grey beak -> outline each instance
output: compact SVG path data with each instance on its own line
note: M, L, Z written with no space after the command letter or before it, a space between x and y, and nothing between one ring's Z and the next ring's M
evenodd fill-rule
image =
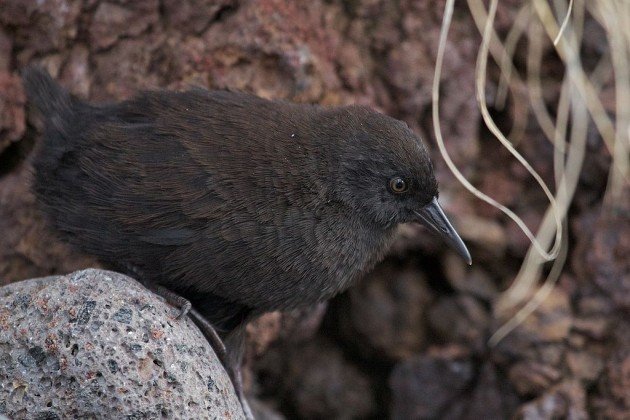
M472 264L471 256L466 246L447 218L437 200L437 198L433 198L433 200L419 211L414 212L419 217L418 221L430 230L442 238L450 246L470 265Z

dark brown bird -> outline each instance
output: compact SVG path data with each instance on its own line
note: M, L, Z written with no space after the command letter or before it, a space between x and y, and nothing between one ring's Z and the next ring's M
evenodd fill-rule
M312 304L329 298L349 287L383 256L399 223L419 222L439 235L470 263L470 254L437 203L438 189L429 156L423 143L404 123L362 106L329 108L262 99L251 94L197 89L184 92L146 92L124 102L92 106L70 95L39 68L29 68L23 76L28 96L46 118L45 133L34 163L36 174L34 191L54 226L68 242L116 269L141 277L185 297L227 340L249 320L265 312Z

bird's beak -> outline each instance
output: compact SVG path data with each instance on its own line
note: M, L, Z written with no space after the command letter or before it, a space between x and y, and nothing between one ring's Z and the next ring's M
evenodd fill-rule
M472 264L471 256L466 246L449 221L438 202L436 197L431 202L420 210L414 212L418 217L417 221L438 235L443 239L470 265Z

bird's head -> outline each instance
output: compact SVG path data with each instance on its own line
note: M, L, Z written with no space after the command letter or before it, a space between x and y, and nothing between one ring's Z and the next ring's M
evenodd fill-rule
M428 151L422 142L405 123L361 106L352 106L338 109L327 117L332 119L327 125L334 142L333 153L337 156L331 160L335 162L333 190L336 198L350 207L367 222L387 229L400 223L419 222L445 240L452 247L470 264L471 258L465 245L445 215L438 203L438 186Z

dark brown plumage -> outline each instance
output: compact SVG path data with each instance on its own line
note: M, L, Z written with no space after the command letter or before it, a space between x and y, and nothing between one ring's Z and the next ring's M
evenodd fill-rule
M261 99L251 94L197 89L185 92L145 92L125 102L93 106L68 95L44 71L32 67L23 75L29 98L41 111L47 120L44 138L34 164L36 173L34 191L54 225L67 241L121 271L132 269L185 297L220 330L228 332L259 313L319 302L347 288L382 257L399 223L420 221L442 235L469 260L465 247L437 206L437 185L426 148L404 123L360 106L332 108Z

